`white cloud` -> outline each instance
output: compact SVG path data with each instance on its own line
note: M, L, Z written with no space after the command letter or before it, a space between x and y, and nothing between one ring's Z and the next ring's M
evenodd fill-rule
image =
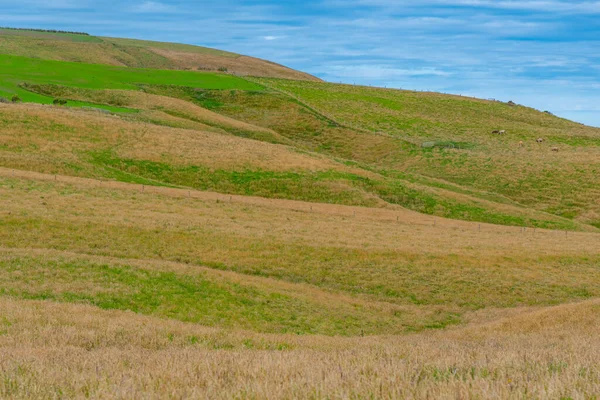
M358 5L386 8L390 9L429 8L437 6L457 6L481 8L501 9L510 10L526 10L542 12L555 12L578 13L582 14L589 13L600 13L600 1L581 1L559 0L423 0L416 2L409 0L329 0L327 3L333 6L339 6L352 7Z
M159 2L151 1L147 1L134 7L134 11L142 13L161 13L172 12L176 9L170 5Z
M392 79L400 77L433 76L449 76L451 73L433 68L424 68L404 69L381 65L336 65L327 67L330 73L343 78L352 78L375 79L379 80Z

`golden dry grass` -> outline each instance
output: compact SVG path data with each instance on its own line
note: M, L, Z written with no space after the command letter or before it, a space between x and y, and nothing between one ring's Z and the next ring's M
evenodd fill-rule
M172 61L178 68L185 69L194 69L215 71L226 68L228 72L231 71L237 75L266 77L270 76L288 79L301 80L319 81L319 79L303 72L293 70L285 66L255 58L246 56L232 57L225 57L171 49L152 47L148 47L151 51Z
M211 168L239 169L250 168L277 171L304 170L313 171L334 169L352 170L317 154L299 153L288 147L233 136L225 132L209 128L201 130L179 129L140 123L135 121L128 122L118 118L90 112L37 105L0 105L0 111L6 121L10 121L0 134L0 142L7 151L1 153L5 166L13 165L19 168L38 169L37 163L48 163L53 158L65 161L77 162L79 152L103 149L108 145L121 156L178 164L202 165ZM137 98L140 107L170 107L174 110L185 110L192 117L209 124L260 133L269 132L264 129L235 121L179 100L133 92L122 92L123 97ZM24 153L26 149L35 150ZM49 171L48 167L40 169Z
M599 349L600 305L598 299L553 306L549 305L598 296L600 251L597 233L569 233L541 230L523 232L516 228L435 218L394 207L376 209L276 200L165 188L136 185L38 173L1 168L0 173L0 254L2 293L0 305L0 398L413 398L417 399L472 398L593 398L600 388ZM125 271L171 274L189 279L197 276L217 287L272 300L260 306L279 318L293 311L301 322L312 324L316 332L375 333L379 335L351 337L257 333L290 322L266 319L260 307L240 317L234 311L224 314L238 322L191 319L191 308L181 314L163 313L182 304L157 291L162 306L152 311L141 307L138 313L114 310L100 299L130 299L121 309L133 309L140 283L101 278L106 265L116 270L125 264ZM458 322L460 326L414 334L380 335L402 332L403 326L415 328L450 326ZM327 327L339 318L355 325L339 328ZM142 280L156 290L161 283L150 275ZM176 320L209 321L213 328ZM85 305L32 300L26 298L45 298ZM407 290L418 302L393 292ZM461 316L448 325L448 315Z
M405 250L416 249L416 253L440 254L474 252L478 255L509 254L522 254L534 250L534 254L545 255L565 255L600 254L600 248L596 247L599 233L570 232L492 225L429 216L391 205L381 208L370 208L235 195L184 189L146 186L121 182L46 174L0 167L0 176L7 180L23 179L19 190L5 191L7 212L9 204L18 207L23 206L15 200L21 196L35 202L38 197L34 194L21 193L26 187L26 182L49 182L48 190L56 191L53 186L72 188L83 193L93 193L99 200L85 199L114 212L98 215L98 221L106 215L123 216L132 216L136 209L140 212L137 224L155 226L163 223L156 216L143 218L146 208L140 208L138 203L154 203L155 199L172 224L191 222L190 218L217 218L208 225L222 228L226 232L252 227L243 236L272 235L281 239L290 238L316 244ZM228 208L236 214L232 226L223 225L225 219L231 219L223 211ZM123 202L111 204L112 192L121 194L114 201L124 195ZM210 207L210 213L198 213L194 207ZM54 200L68 202L69 198L56 196ZM28 209L32 211L40 206L32 204ZM66 203L57 203L59 209L66 207ZM253 212L246 214L249 206L253 206ZM165 211L174 206L176 212ZM129 199L126 192L134 192ZM138 197L134 193L142 193L144 197ZM10 197L15 203L8 203ZM77 205L83 208L85 202ZM153 204L151 209L158 210Z
M247 332L226 331L141 316L129 312L102 311L90 306L58 304L49 302L19 301L3 298L0 302L1 325L0 346L1 396L15 398L83 397L106 398L418 398L428 399L473 398L505 399L514 398L592 398L600 391L599 348L600 303L594 301L537 310L521 310L515 315L495 322L442 332L400 337L337 338L260 335Z

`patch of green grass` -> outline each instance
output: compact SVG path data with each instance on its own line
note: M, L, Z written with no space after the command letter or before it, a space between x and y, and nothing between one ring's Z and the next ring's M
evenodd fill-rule
M479 257L405 253L399 251L310 245L279 240L275 237L253 238L207 228L190 230L183 227L165 229L99 222L50 219L35 215L6 217L1 223L0 239L6 248L38 248L42 242L44 248L126 258L169 260L261 277L267 277L295 283L307 283L326 289L345 292L352 295L366 295L373 299L401 305L442 306L470 310L486 307L513 307L527 305L549 305L599 296L600 271L597 256L563 257L520 256L515 259L500 255ZM12 287L8 282L1 287ZM33 287L41 286L36 282Z
M600 147L600 137L580 136L551 136L546 139L551 143L564 144L569 146L578 147Z
M90 153L91 160L94 165L107 168L115 172L111 177L129 182L152 184L152 182L159 184L180 186L226 193L351 205L375 205L374 199L366 194L378 197L390 203L400 205L419 212L451 218L507 225L576 230L577 226L569 221L554 221L508 214L493 211L481 206L458 201L411 187L404 181L386 178L379 180L368 178L355 174L336 171L306 172L283 172L252 170L239 171L216 169L193 165L179 166L151 161L119 158L109 151ZM118 171L123 172L119 177Z
M115 171L122 171L128 182L133 177L145 179L149 182L159 182L169 185L174 185L226 193L259 196L274 198L282 198L344 204L373 205L373 201L368 199L359 191L352 190L351 183L363 179L357 175L340 173L334 171L309 173L250 170L237 171L233 170L212 169L202 166L178 166L162 163L140 160L118 158L109 151L90 153L92 162L97 166L108 167ZM335 190L326 183L330 181L346 182L346 190Z
M23 83L34 84L52 84L91 89L124 89L137 90L140 84L155 84L160 85L167 84L212 89L226 89L261 90L261 86L230 75L200 72L144 69L127 68L93 64L87 64L58 61L34 59L23 57L4 55L0 55L0 95L12 97L13 93L19 95L23 101L50 104L54 99L30 92L18 86Z
M137 268L122 263L100 264L80 258L76 261L60 259L53 260L31 257L0 257L0 294L19 298L90 304L105 309L127 310L142 314L219 327L254 330L258 332L338 335L357 335L361 333L401 332L428 329L438 329L459 321L455 315L441 315L423 323L417 322L405 326L400 318L376 312L357 309L324 308L320 304L282 294L275 291L268 292L249 285L245 285L223 279L216 280L209 275L201 272L185 274Z

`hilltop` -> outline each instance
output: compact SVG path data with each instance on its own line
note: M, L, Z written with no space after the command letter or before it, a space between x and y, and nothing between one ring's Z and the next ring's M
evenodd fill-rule
M0 30L0 247L0 397L23 398L71 397L358 398L586 398L598 393L600 386L598 322L600 281L600 130L519 105L443 94L325 83L296 71L212 49L96 37L80 33ZM214 60L209 69L182 70L189 60ZM229 57L232 67L219 71Z
M205 47L181 44L94 36L86 34L35 30L20 30L0 28L0 53L41 59L140 68L150 68L197 71L217 71L240 75L260 76L302 80L319 80L312 76L269 61Z

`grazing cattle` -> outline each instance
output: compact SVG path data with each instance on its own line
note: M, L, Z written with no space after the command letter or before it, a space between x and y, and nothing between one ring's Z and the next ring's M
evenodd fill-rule
M557 147L552 147L552 151L554 152L558 152L559 150L559 148Z
M523 147L524 144L523 141L519 141L519 147Z
M506 134L506 131L505 130L501 130L500 129L499 134L502 135Z
M535 141L540 144L543 143L544 140L541 138L539 138Z
M496 130L492 131L492 134L498 134L501 132L499 130Z

